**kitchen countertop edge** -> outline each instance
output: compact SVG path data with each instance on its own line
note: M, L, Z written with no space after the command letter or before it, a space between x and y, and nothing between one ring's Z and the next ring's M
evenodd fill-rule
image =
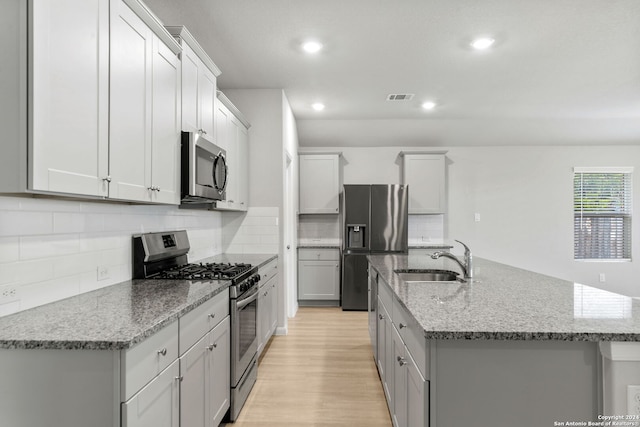
M230 287L229 281L214 281L208 285L199 285L204 288L196 290L199 295L193 300L176 305L165 313L157 315L140 325L136 325L136 319L132 319L126 326L130 327L131 332L112 332L105 328L101 329L97 322L108 322L104 317L93 318L91 313L78 308L83 302L108 298L118 301L125 300L135 292L135 287L153 287L158 281L144 279L121 282L99 289L33 308L0 318L0 349L12 350L17 349L97 350L126 350L136 345ZM92 320L95 324L93 328L86 328L87 324L82 324L88 332L95 329L102 331L95 338L79 339L49 339L33 338L39 327L76 314L76 318L66 319L65 326L73 322L87 322ZM277 258L277 254L221 254L203 259L198 262L248 262L259 268ZM180 280L172 282L163 281L164 289L157 287L164 292L178 292L191 281ZM146 307L153 293L149 293L139 300L137 306ZM22 333L26 338L18 338ZM176 286L165 286L170 283ZM117 335L110 339L109 335ZM9 330L13 325L13 331Z

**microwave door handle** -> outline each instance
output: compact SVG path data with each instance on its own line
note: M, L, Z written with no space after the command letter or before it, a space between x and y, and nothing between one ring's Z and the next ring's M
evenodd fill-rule
M239 309L243 308L247 305L256 300L258 296L258 289L256 288L254 292L248 297L241 300L237 301L236 305L237 309Z
M227 183L227 177L228 173L225 159L221 151L216 157L214 161L212 173L213 177L214 187L220 194L225 190ZM219 185L217 178L217 174L216 172L218 165L219 160L224 168L224 179L222 185Z

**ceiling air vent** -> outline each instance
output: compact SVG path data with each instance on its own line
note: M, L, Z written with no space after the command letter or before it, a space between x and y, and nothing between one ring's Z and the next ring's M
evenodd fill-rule
M408 101L412 100L415 94L389 94L387 97L387 101Z

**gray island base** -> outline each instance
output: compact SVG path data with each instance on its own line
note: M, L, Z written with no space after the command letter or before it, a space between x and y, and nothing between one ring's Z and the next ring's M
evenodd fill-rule
M421 426L440 427L477 425L498 427L517 426L534 427L580 425L614 420L640 423L627 408L627 386L640 384L640 305L634 299L595 288L476 258L475 277L465 282L405 282L393 271L405 269L439 269L459 271L459 267L450 260L408 255L375 255L369 257L369 326L374 354L389 407L395 426Z

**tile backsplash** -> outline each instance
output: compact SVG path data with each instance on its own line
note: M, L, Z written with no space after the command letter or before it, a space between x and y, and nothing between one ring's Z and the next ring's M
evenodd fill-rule
M420 215L408 215L408 242L410 246L428 243L443 243L444 237L444 215L440 214Z
M23 310L131 279L131 235L138 233L187 229L191 247L189 255L190 260L195 260L222 253L222 214L218 212L180 209L176 206L156 205L135 205L115 203L55 199L29 196L0 196L0 316Z
M340 230L341 224L339 215L330 214L324 215L311 215L306 214L298 216L298 237L299 241L313 241L317 240L326 241L339 241L340 237Z
M277 254L279 250L280 229L279 224L279 207L250 207L247 212L225 212L222 219L223 240L223 252L239 254L247 253L262 254L268 253L273 254Z

